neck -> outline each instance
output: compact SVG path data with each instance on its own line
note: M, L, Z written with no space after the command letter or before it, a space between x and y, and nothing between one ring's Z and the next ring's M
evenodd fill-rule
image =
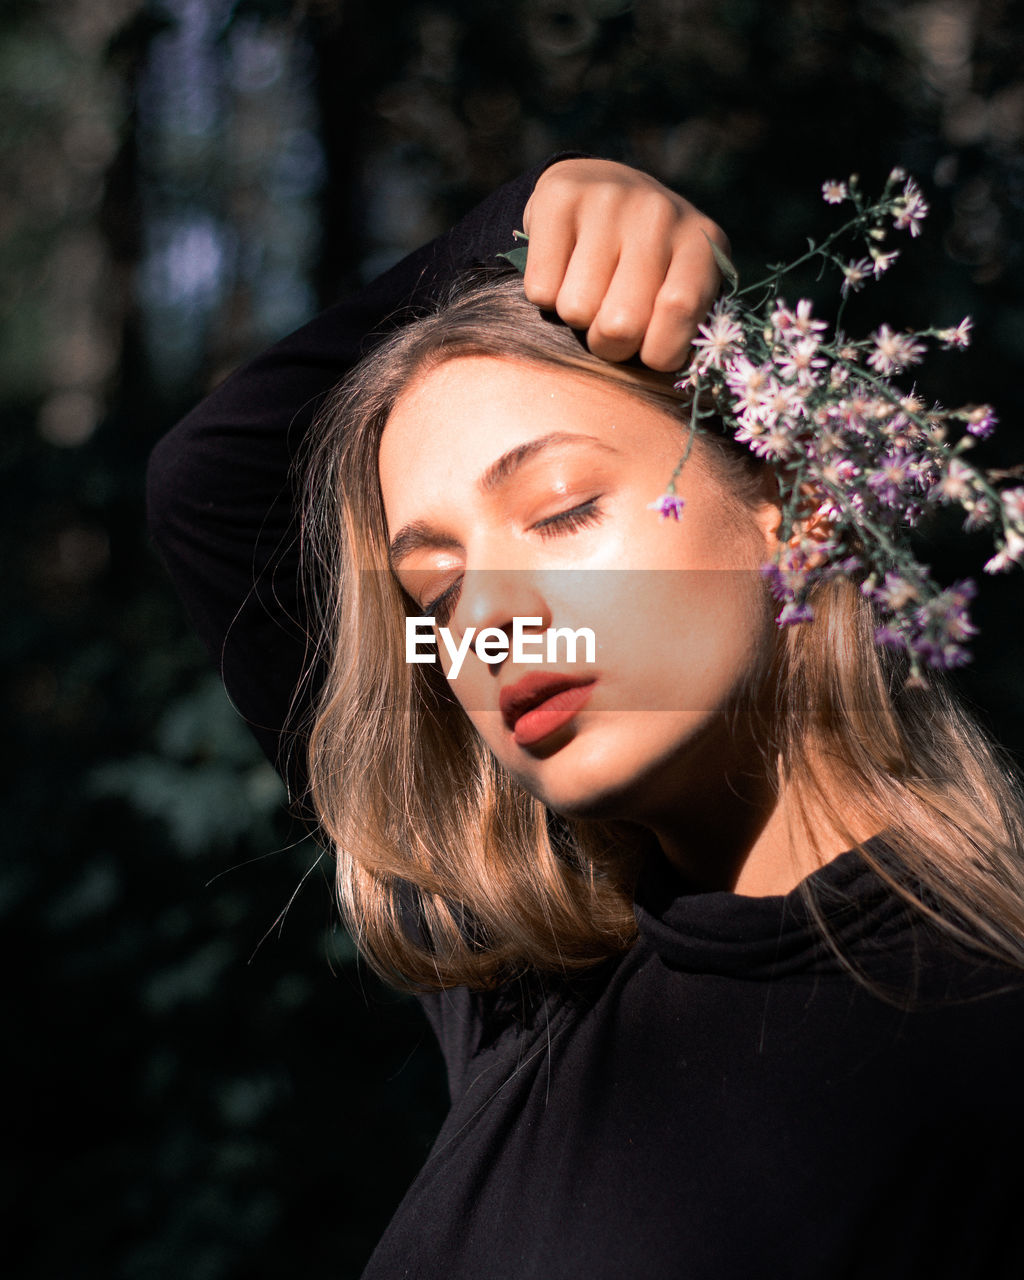
M840 769L824 766L818 754L809 760L812 778L828 777L827 801L820 798L813 785L799 789L782 776L778 758L768 762L755 750L744 759L734 759L712 784L705 773L699 798L691 795L685 804L649 823L665 856L697 890L723 889L753 897L789 893L801 880L852 846L876 834L883 824L873 820L842 783Z

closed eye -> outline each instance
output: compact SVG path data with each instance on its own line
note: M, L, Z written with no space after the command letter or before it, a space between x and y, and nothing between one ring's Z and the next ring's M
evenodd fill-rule
M446 625L455 609L461 589L462 580L461 576L452 583L438 596L422 606L425 614L432 616L438 625Z
M597 497L565 511L560 512L535 523L531 528L543 538L550 538L565 535L598 523L603 515ZM433 617L437 625L446 625L455 610L461 590L462 580L460 576L446 588L444 592L422 606L424 613Z
M545 538L563 535L599 523L603 513L598 504L599 498L594 498L565 511L556 514L539 521L531 528Z

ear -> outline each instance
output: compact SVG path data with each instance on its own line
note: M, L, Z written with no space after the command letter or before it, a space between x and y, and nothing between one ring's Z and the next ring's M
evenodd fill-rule
M780 530L782 522L782 503L775 471L769 466L765 465L757 472L756 491L752 496L749 506L755 525L764 540L769 560L774 559L779 546Z

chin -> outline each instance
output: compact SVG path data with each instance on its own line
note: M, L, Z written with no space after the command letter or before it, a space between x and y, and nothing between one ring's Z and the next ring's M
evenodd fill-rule
M621 723L588 726L560 741L552 741L544 752L536 751L525 761L522 754L502 761L523 787L553 811L565 817L646 824L653 814L686 810L687 805L718 791L718 785L728 766L726 756L737 746L728 730L723 743L719 730L727 729L725 717L704 712L645 712L636 714L624 713Z
M506 762L517 779L529 792L557 814L567 817L600 820L637 820L645 807L643 801L654 779L679 760L680 748L677 742L659 752L632 755L613 735L600 735L605 741L596 741L598 735L580 734L561 744L552 743L546 753L536 752L528 764Z

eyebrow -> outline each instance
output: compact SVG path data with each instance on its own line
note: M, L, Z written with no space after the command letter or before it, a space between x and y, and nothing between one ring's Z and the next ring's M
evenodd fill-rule
M441 549L458 550L461 546L458 540L437 530L425 522L418 520L404 526L390 543L389 552L389 559L392 569L396 569L401 562L414 551L424 547L431 547Z
M595 445L606 452L618 454L620 451L599 438L591 435L573 432L553 432L512 448L496 460L484 473L477 484L484 493L490 493L507 483L516 471L540 452L556 444L584 442Z
M491 493L505 485L522 466L546 449L558 444L586 442L608 453L621 456L621 451L598 437L576 432L555 431L514 447L502 455L486 469L478 481L478 488L486 494ZM391 541L389 549L389 560L393 568L414 551L424 547L454 550L460 549L461 545L457 539L434 528L425 521L416 520L402 527Z

